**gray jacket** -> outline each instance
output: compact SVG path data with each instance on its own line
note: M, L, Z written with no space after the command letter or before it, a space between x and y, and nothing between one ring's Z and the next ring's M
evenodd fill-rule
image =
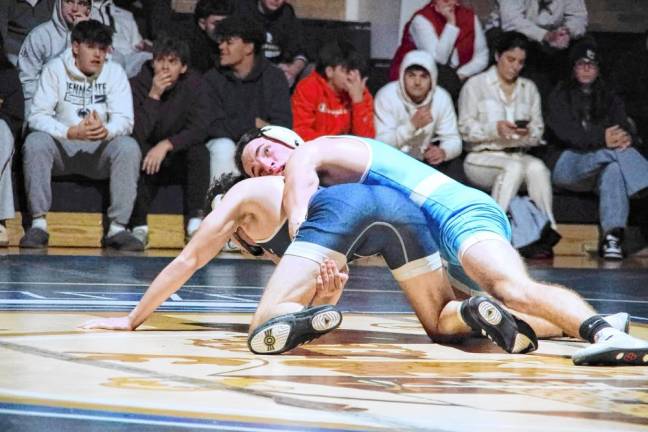
M51 19L33 29L27 36L20 50L18 61L19 76L23 89L26 114L28 114L31 105L31 101L35 93L40 75L46 63L63 52L66 48L70 46L70 38L71 30L62 15L62 0L57 0L54 6Z

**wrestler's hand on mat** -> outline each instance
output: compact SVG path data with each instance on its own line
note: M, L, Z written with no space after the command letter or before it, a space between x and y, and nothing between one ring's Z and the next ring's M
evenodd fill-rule
M88 321L79 326L78 328L86 330L100 329L111 330L122 330L129 331L134 330L128 315L126 316L116 317L100 318L96 318Z
M317 297L331 297L340 295L349 278L348 271L348 267L346 267L341 271L339 270L334 260L326 259L320 266L320 274L316 280Z

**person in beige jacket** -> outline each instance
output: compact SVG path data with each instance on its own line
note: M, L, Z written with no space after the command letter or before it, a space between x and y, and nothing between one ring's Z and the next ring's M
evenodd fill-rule
M531 200L546 214L554 230L556 225L552 209L551 172L540 159L526 153L529 148L545 144L542 140L544 127L541 110L541 99L534 82L519 76L526 59L528 39L519 32L505 32L499 41L495 53L496 64L486 71L470 79L463 88L459 100L459 130L468 153L464 163L464 170L468 179L480 188L491 190L491 195L503 209L507 210L511 201L524 185Z

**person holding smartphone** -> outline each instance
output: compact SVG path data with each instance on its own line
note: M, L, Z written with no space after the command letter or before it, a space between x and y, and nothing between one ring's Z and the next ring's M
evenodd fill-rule
M545 144L542 140L544 125L541 110L541 98L536 86L531 80L520 77L526 59L529 41L523 34L516 32L504 32L498 42L495 52L495 64L488 70L470 79L461 91L459 102L459 128L468 154L464 162L464 168L467 178L478 187L491 191L491 195L504 210L508 210L510 202L524 186L530 198L549 220L553 229L557 229L552 209L551 172L540 158L528 154L528 149Z

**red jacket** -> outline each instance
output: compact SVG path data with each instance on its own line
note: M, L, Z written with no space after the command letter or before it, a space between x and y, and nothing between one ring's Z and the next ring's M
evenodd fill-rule
M336 93L326 80L315 71L299 82L291 99L291 103L293 115L293 129L306 141L325 135L335 135L350 134L372 138L375 137L373 106L373 98L366 88L362 101L353 105L347 93L340 94Z

